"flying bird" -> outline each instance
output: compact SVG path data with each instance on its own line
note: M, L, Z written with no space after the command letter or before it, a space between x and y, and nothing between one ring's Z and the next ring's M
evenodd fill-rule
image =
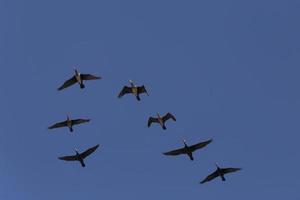
M71 133L72 131L73 133L73 126L76 125L89 122L91 120L89 119L73 119L75 120L70 119L70 118L67 114L67 120L66 120L62 122L55 123L55 124L47 128L51 129L64 127L68 127Z
M162 154L166 155L171 156L176 156L182 154L187 154L189 156L190 160L194 160L193 156L193 152L204 147L213 141L212 140L211 138L210 140L209 140L202 142L189 146L187 145L185 140L183 140L184 146L184 147L179 149L173 150Z
M152 123L156 123L160 124L163 129L166 130L165 122L170 119L174 120L175 122L176 120L176 118L171 113L167 113L165 116L161 117L159 113L157 113L157 117L156 118L154 117L149 117L148 122L148 127L150 127Z
M63 83L63 85L58 88L59 91L64 89L76 83L78 83L79 84L81 89L85 88L85 86L83 82L84 81L90 80L94 80L101 79L101 77L100 76L96 76L89 74L83 74L79 73L76 69L74 69L75 73L75 75L71 78Z
M88 149L82 153L80 153L75 149L76 154L72 156L66 156L60 157L57 159L68 161L79 161L82 167L85 167L84 159L95 151L99 146L99 144L95 146Z
M225 181L226 180L224 176L225 174L230 173L231 173L241 170L241 168L221 168L216 164L217 169L211 174L207 176L204 180L200 182L202 184L206 182L210 181L219 176L221 177L222 181Z
M140 94L145 93L149 96L149 95L144 85L140 86L135 85L132 80L129 80L130 86L131 87L126 86L125 85L119 94L118 97L120 98L126 94L129 94L130 93L134 95L138 101L142 100L140 98Z

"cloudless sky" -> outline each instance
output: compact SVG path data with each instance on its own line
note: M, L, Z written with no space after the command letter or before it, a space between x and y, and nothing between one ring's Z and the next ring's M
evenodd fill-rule
M173 1L159 0L146 1L136 0L86 0L41 1L37 0L0 0L0 67L1 71L0 86L0 199L6 200L99 199L141 199L145 200L162 199L241 199L245 200L262 199L299 199L300 177L299 143L300 137L300 95L299 91L300 55L300 2L295 0L259 0L247 1L231 0ZM167 157L160 153L182 147L182 139L186 139L189 145L211 138L213 142L195 153L195 161L190 161L187 156ZM75 85L61 92L56 91L62 83L73 75L73 67L81 72L103 76L103 80L87 82L84 91ZM146 86L150 96L143 95L140 103L131 94L118 100L117 95L129 79ZM215 169L216 162L222 167L243 167L242 171L227 175L227 182L218 179L200 186L199 182ZM74 149L83 150L100 143L96 152L86 159L86 167L82 168L78 162L62 162L56 157L74 154ZM92 118L91 122L74 128L74 134L70 134L67 129L47 130L49 125L66 119L67 113L74 118ZM147 128L147 118L153 116L157 113L173 112L178 122L167 121L168 130L164 131L157 125Z

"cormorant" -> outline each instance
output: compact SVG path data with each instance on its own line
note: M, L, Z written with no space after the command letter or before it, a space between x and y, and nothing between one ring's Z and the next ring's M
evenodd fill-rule
M225 181L226 180L224 176L225 174L235 172L241 170L241 168L221 168L216 164L217 169L211 174L207 176L204 180L200 182L202 184L206 182L210 181L219 176L221 177L222 181Z
M95 146L88 149L82 153L80 153L76 150L75 149L76 154L72 156L66 156L60 157L57 159L68 161L79 161L82 167L85 167L84 159L95 151L99 146L99 144Z
M91 120L89 119L77 119L73 120L68 117L70 116L67 116L67 120L63 121L64 122L59 122L47 128L51 129L64 127L68 127L71 133L72 131L73 133L73 126L76 125L88 122Z
M202 142L189 146L187 145L185 140L183 140L184 146L184 147L179 149L173 150L162 154L170 156L174 156L182 154L187 154L189 156L190 160L194 160L193 156L193 152L204 147L213 141L212 140L211 138L210 140L209 140Z
M166 129L165 122L170 119L174 119L172 120L176 121L176 118L171 113L167 113L165 116L161 117L159 113L157 113L157 117L156 118L154 117L149 117L148 122L148 127L150 127L152 123L159 123L164 130Z
M59 91L64 89L76 83L78 83L79 84L81 89L85 88L85 84L84 86L83 81L92 80L102 79L100 78L102 77L92 75L90 74L83 74L79 73L76 69L74 69L75 73L75 75L71 78L63 83L63 85L58 88Z
M135 85L133 82L134 81L129 80L130 85L131 85L130 87L126 86L125 85L119 94L118 97L120 98L126 94L131 93L135 96L138 101L140 101L141 100L139 95L143 93L146 93L149 97L149 95L144 85L140 86Z

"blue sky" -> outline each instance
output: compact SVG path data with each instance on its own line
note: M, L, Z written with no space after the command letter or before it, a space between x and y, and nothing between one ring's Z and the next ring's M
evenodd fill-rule
M66 199L164 199L202 198L207 199L299 199L300 176L299 145L300 96L299 92L300 52L299 1L293 0L216 1L136 1L80 1L0 0L0 63L1 69L0 90L1 94L0 137L0 198L5 200ZM186 156L166 157L160 153L182 146L182 138L190 144L211 138L215 141L195 154L195 161L191 162ZM74 66L83 73L90 73L102 76L103 80L86 83L86 90L80 90L77 85L59 93L56 88L72 75ZM145 84L151 96L142 96L142 101L138 102L130 95L118 100L117 94L130 78L138 84ZM67 129L46 130L51 123L65 119L66 115L93 119L89 124L75 127L75 134L69 134ZM76 147L81 151L100 143L100 148L86 160L87 168L81 168L79 163L69 163L58 160L58 156L73 154ZM243 171L228 175L225 183L218 180L202 185L198 182L215 169L214 162L223 167L242 167ZM173 112L178 122L169 122L165 132L158 125L147 129L147 118L157 113Z

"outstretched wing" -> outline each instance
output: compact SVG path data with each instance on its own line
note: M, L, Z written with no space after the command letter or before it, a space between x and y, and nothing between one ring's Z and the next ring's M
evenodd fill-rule
M202 184L206 182L210 181L219 176L219 175L217 171L216 169L216 171L209 175L202 181L200 183Z
M175 155L186 154L187 153L186 148L182 148L174 150L167 152L163 153L164 155L177 156Z
M227 174L225 173L230 173L235 172L241 170L241 168L223 168L221 169L222 173Z
M72 125L76 125L89 122L91 120L89 119L74 119L76 120L72 120Z
M204 147L213 141L212 140L211 138L210 140L203 142L198 143L194 145L190 146L190 148L192 152L196 150Z
M175 116L170 113L168 113L162 118L164 122L168 120L169 119L174 119L172 120L176 121L176 118L174 117Z
M132 93L132 91L131 87L124 86L120 93L119 93L118 97L120 98L126 94L128 93Z
M89 74L81 74L82 81L83 80L94 80L101 79L101 77L100 76L96 76Z
M63 127L67 126L67 121L62 121L64 122L60 122L53 125L47 128L49 128L50 129Z
M149 95L144 85L143 85L139 87L137 87L137 89L139 94L142 93L146 93L149 97Z
M75 76L73 76L73 77L66 81L65 81L63 85L58 88L59 91L72 85L76 83L77 81Z
M152 123L158 123L158 119L157 118L149 117L148 122L148 127L150 127Z
M62 157L58 157L58 159L68 161L74 161L78 160L76 156L64 156Z
M85 158L94 152L99 146L99 144L95 146L88 149L79 155L83 158Z

